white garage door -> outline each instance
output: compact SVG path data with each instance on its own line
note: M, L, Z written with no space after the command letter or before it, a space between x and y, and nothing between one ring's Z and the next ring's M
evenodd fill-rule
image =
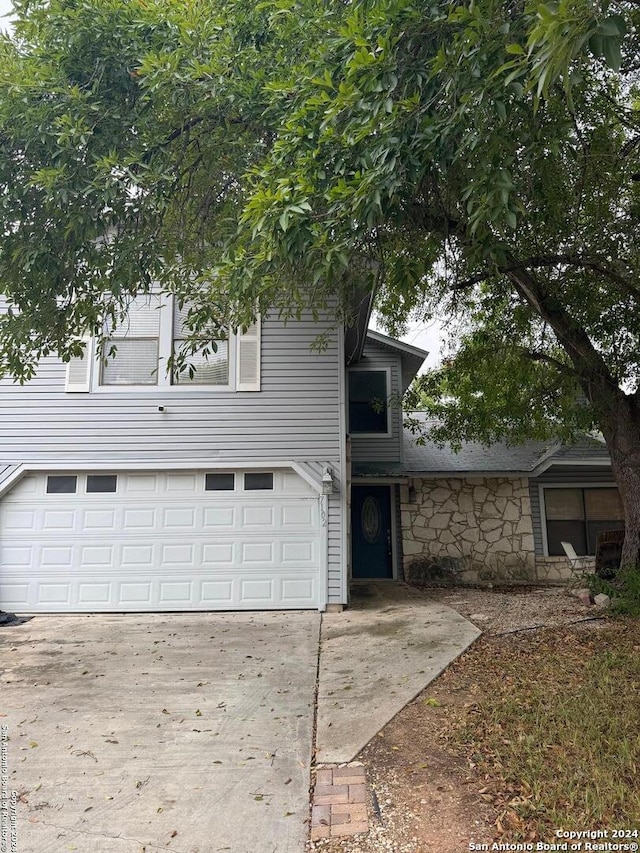
M22 479L0 503L0 610L16 612L160 611L307 608L318 607L321 546L318 498L309 485L292 470L277 471L112 473L33 474Z

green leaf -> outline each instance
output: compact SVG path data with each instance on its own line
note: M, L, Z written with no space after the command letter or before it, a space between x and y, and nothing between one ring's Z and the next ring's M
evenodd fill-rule
M620 15L612 15L599 22L597 29L597 32L605 37L610 36L615 36L622 37L626 34L627 28L626 20Z
M602 41L602 49L603 55L609 67L616 71L620 71L621 61L621 48L619 36L603 36Z

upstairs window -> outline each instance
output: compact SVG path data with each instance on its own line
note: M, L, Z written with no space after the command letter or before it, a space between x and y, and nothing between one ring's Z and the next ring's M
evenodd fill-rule
M141 295L134 298L129 306L127 321L111 331L105 350L107 357L102 366L101 385L157 385L159 378L159 356L161 307L160 296L148 295ZM113 346L116 350L115 355L109 354Z
M146 294L135 297L130 304L127 319L110 333L105 352L107 356L101 370L101 384L106 386L129 385L164 386L174 384L186 385L190 384L224 386L229 386L229 339L214 342L202 337L202 352L189 353L184 368L167 374L166 367L170 357L184 350L188 332L185 321L189 307L179 308L176 300L158 295ZM112 347L116 350L110 355Z
M601 487L583 488L544 488L544 503L548 549L549 556L565 555L561 542L569 542L579 556L596 554L596 540L599 533L624 528L624 514L620 495L616 488Z
M103 360L97 357L96 341L90 338L83 339L83 356L71 358L66 367L65 392L70 393L88 393L101 387L110 390L144 389L148 390L193 387L242 392L257 392L261 390L261 351L262 325L259 316L251 326L234 334L230 332L221 340L214 341L204 333L197 340L197 351L192 354L186 322L188 307L179 308L173 297L154 293L137 296L131 300L127 318L115 328L109 330ZM167 370L169 358L185 352L185 364L171 372Z
M388 397L389 399L389 374L387 370L366 370L354 369L349 372L348 377L349 403L349 432L353 434L363 434L382 436L390 434Z
M175 384L194 384L227 386L229 382L229 339L215 341L215 346L211 346L211 339L204 336L198 339L202 345L202 351L188 354L187 360L188 364L183 370L174 371L173 380ZM186 325L186 320L189 309L186 305L181 309L175 301L173 310L172 349L174 354L178 354L185 349L185 343L189 331Z

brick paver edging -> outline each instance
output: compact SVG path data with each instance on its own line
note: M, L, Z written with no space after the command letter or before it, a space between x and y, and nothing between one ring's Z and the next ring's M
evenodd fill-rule
M311 840L367 832L368 828L365 770L363 764L352 763L347 765L322 765L317 768L315 784L312 799Z

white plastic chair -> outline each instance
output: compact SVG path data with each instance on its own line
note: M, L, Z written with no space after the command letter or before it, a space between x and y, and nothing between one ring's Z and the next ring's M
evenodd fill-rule
M591 568L590 563L587 559L576 554L575 550L571 543L562 541L561 545L574 570L581 571L585 571L590 568Z

